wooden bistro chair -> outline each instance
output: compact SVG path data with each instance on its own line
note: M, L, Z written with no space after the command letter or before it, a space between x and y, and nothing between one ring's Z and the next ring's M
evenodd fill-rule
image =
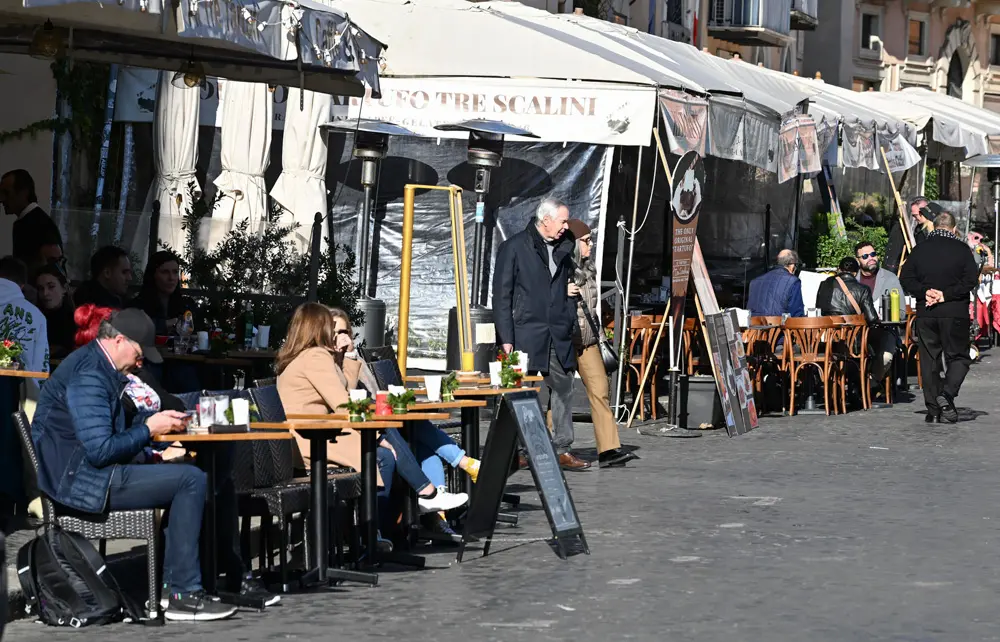
M686 374L690 376L694 375L702 368L702 357L705 353L705 346L700 321L694 318L687 318L684 322L684 326L682 336L682 348Z
M836 412L839 392L839 412L847 413L847 397L846 392L848 378L852 367L857 373L860 386L862 407L868 410L871 406L871 394L867 376L868 360L867 344L868 332L868 325L863 315L847 315L849 316L830 317L836 325L836 339L832 348L834 390L831 401Z
M651 370L647 378L652 418L657 419L657 381L659 360L656 355L652 354L652 346L657 328L652 316L636 316L628 319L628 332L629 342L627 366L636 377L636 386L637 390L646 371ZM640 402L640 421L646 421L645 404ZM631 391L631 377L626 377L626 391Z
M783 335L782 320L780 316L759 316L750 318L750 327L744 332L748 369L753 379L755 393L761 396L764 392L765 378L769 375L775 377L781 388L781 399L785 398L785 383L783 373L787 370L784 355L778 356L778 347L779 341ZM765 407L766 403L758 400L758 409ZM779 406L778 410L784 409Z
M836 338L835 324L831 317L813 317L811 318L790 318L785 321L784 328L786 365L790 380L789 415L795 415L795 389L798 378L803 369L815 368L820 377L823 387L826 415L831 414L830 388L832 369L831 347Z

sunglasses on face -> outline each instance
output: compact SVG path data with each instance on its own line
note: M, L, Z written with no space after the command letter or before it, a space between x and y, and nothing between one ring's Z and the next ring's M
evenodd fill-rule
M872 252L870 253L866 253L859 256L860 259L865 260L869 258L877 258L877 255L878 256L876 252Z

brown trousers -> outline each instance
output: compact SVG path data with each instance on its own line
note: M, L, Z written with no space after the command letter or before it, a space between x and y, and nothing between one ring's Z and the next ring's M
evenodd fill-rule
M608 378L600 354L600 349L596 344L577 352L578 370L586 388L594 427L598 454L620 447L620 443L617 425L609 406L609 387Z

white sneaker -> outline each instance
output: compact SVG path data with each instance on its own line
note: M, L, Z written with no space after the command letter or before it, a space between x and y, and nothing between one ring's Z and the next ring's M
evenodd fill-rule
M418 502L421 515L422 514L446 511L465 505L468 501L468 495L465 493L449 493L443 486L437 488L437 494L430 498L418 497Z

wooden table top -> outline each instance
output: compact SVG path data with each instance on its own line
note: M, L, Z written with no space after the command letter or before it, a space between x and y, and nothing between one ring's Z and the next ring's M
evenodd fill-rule
M185 442L187 443L210 442L251 441L274 440L287 440L292 438L289 432L268 432L258 431L256 432L226 433L175 433L155 436L151 441L163 443Z
M431 412L409 411L404 414L395 414L391 415L393 421L401 421L405 422L414 421L444 421L451 418L450 414L442 412ZM384 418L388 419L389 415L383 416L375 415L376 418Z
M459 377L458 379L460 386L464 384L490 385L490 377ZM414 375L404 377L405 382L410 383L424 383L424 376ZM528 375L521 378L525 382L540 382L544 380L544 377L536 375Z
M487 406L486 400L465 399L446 402L420 402L409 405L409 409L415 409L419 411L430 410L446 410L466 408L483 408Z
M47 379L50 375L47 373L41 372L7 369L0 369L0 377L28 378L35 379Z
M319 413L315 414L305 413L286 413L286 418L288 421L305 420L349 420L349 413Z
M335 419L337 420L312 420L281 422L254 422L250 424L251 429L261 428L266 429L277 429L303 431L314 430L349 429L355 430L370 429L379 429L402 428L402 422L393 420L372 420L361 422L352 422L348 420Z
M457 397L483 397L498 396L510 393L519 392L538 391L538 387L521 387L517 388L459 388L453 393ZM426 389L412 389L416 395L426 395Z

